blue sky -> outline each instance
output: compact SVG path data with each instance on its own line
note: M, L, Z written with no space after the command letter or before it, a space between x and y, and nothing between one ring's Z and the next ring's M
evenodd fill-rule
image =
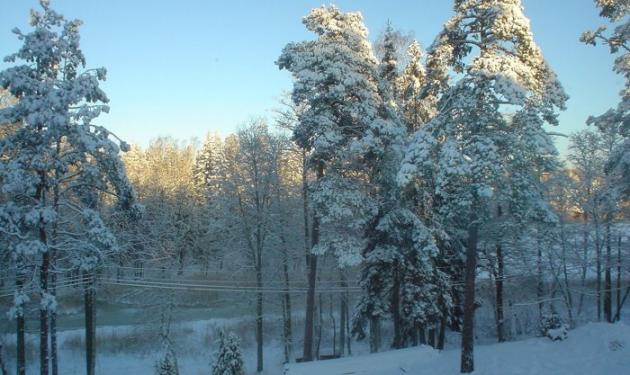
M301 25L301 19L311 8L321 5L321 1L279 0L256 1L156 0L51 0L52 7L70 18L78 18L84 21L82 28L82 45L89 67L107 67L108 79L103 86L110 98L111 112L96 120L130 142L144 144L154 137L168 135L182 139L201 138L210 130L225 134L232 132L252 116L272 117L280 96L291 88L291 78L287 72L278 70L274 63L285 43L313 38ZM531 20L533 32L547 59L556 72L571 98L556 131L568 133L585 127L584 122L589 115L601 113L616 103L623 81L611 71L613 59L603 47L589 47L578 42L580 33L604 23L598 16L592 0L524 0L525 12ZM323 2L336 4L344 11L361 11L373 40L382 29L388 18L398 30L413 32L424 47L428 46L451 14L451 0L381 1L328 1ZM36 0L0 0L0 55L5 56L16 51L20 43L10 31L15 25L27 31L29 9L39 6ZM560 151L566 150L566 140L558 139Z

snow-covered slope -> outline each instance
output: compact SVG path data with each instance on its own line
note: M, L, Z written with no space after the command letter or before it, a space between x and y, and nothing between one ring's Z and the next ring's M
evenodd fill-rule
M523 374L578 375L630 374L630 326L620 323L612 325L603 323L593 323L570 331L567 341L555 342L545 338L537 338L516 342L479 346L475 347L475 375L519 375ZM419 347L350 358L291 365L288 375L386 375L409 374L453 375L459 373L459 351L455 350L439 352L428 347Z

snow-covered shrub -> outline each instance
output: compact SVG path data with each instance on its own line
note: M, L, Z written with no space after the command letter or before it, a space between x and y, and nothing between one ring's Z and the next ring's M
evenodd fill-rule
M156 364L156 375L179 375L179 373L176 355L169 340L164 340L163 344L162 353L160 358Z
M558 314L554 312L547 314L543 315L541 322L541 331L542 335L547 337L554 341L558 341L565 340L568 334L568 325L562 322L562 321Z
M211 375L244 375L244 365L241 352L239 338L233 333L227 333L223 330L219 330L216 342L217 348L213 356L211 371Z

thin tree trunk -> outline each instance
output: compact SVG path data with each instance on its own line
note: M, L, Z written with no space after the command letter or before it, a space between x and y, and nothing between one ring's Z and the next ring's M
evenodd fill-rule
M306 265L309 266L311 245L309 241L310 237L309 232L309 216L308 199L307 162L306 151L302 149L302 187L303 209L304 235L304 247L305 253Z
M86 375L95 375L96 345L96 333L95 310L95 295L94 274L91 272L84 272L84 279L85 283L84 292L84 302L85 324L86 364Z
M318 317L316 330L317 332L317 341L315 353L315 358L318 359L320 358L320 351L322 338L323 326L323 302L322 295L323 294L319 293L318 298Z
M346 328L347 301L345 290L347 289L347 283L344 270L342 268L340 271L340 286L343 291L340 295L340 336L339 338L340 348L339 354L342 358L345 354Z
M438 334L437 349L440 350L444 350L445 344L445 333L447 325L447 320L445 315L444 315L440 318L439 335Z
M474 216L468 230L468 235L466 251L465 290L464 295L464 310L462 334L462 346L460 371L463 373L469 373L474 371L474 323L475 301L475 281L477 249L478 233L478 225Z
M24 303L21 301L17 311L16 322L16 355L17 375L26 375L26 362L25 339L25 326L24 307ZM18 264L18 272L16 276L16 291L21 294L22 292L24 281L24 276L21 271Z
M504 317L503 294L504 272L504 261L502 249L501 245L497 244L496 248L497 264L497 276L495 279L496 301L496 320L497 336L498 342L505 342L504 327Z
M597 316L597 320L601 322L602 316L602 298L601 294L602 290L601 263L601 244L599 222L597 215L593 215L594 222L595 228L595 237L596 259L596 282Z
M621 300L619 305L618 306L618 310L614 320L617 321L620 319L621 308L622 308L628 296L629 294L630 296L630 286L628 287L627 287L625 291L624 296Z
M292 339L292 319L291 315L292 311L291 306L290 285L289 268L289 261L288 250L284 233L282 227L280 234L283 245L282 261L283 265L283 271L285 290L283 297L283 306L286 313L284 317L284 324L283 331L285 351L285 360L287 363L291 362L293 358Z
M582 264L581 285L582 291L584 291L586 283L586 277L588 262L588 233L587 229L588 221L588 215L584 212L583 233L583 255ZM584 297L584 293L581 293L578 305L578 309L577 316L581 315L583 306Z
M433 325L428 331L428 345L434 348L436 348L436 330Z
M336 349L337 341L337 331L336 320L334 316L334 301L332 293L330 296L330 302L329 317L330 317L333 330L333 335L332 339L333 349L332 354L335 358L338 354Z
M1 341L0 343L0 374L3 375L9 375L4 359L3 350L3 346Z
M605 271L604 310L604 315L607 322L611 323L613 322L612 307L612 283L611 266L612 260L611 239L611 214L607 212L606 221L606 240L605 238L606 246Z
M379 351L380 347L380 319L376 316L372 316L369 321L370 335L370 353L375 353Z
M421 345L425 345L427 344L426 337L426 333L424 327L420 325L416 325L417 336L419 341L420 346Z
M543 297L544 291L543 277L542 264L542 253L541 234L540 225L538 225L537 236L537 290L538 310L539 315L537 321L542 322L543 313L544 307Z
M40 375L49 375L49 364L48 337L49 333L48 318L48 303L49 297L48 292L48 273L49 269L50 255L48 251L47 251L42 254L42 262L40 270L40 283L42 303L40 305ZM44 229L40 227L40 242L45 243L46 236Z
M567 244L564 222L561 222L560 227L561 238L562 262L564 283L564 287L565 303L567 308L569 319L570 326L574 328L575 324L573 314L573 300L570 286L570 282L568 274L566 250Z
M52 375L59 375L58 366L58 359L57 336L57 309L50 310L50 341L51 363L51 369ZM51 293L55 299L56 297L56 292L57 276L54 271L51 275ZM54 260L54 254L53 257Z
M393 269L393 283L391 303L392 305L392 317L394 328L393 348L398 349L403 348L402 321L400 311L400 273L398 260L394 260Z
M257 284L258 290L256 304L256 332L257 354L257 372L263 372L263 296L262 289L263 285L262 278L262 272L260 258L260 254L258 254L256 274Z
M618 239L617 246L618 244L617 253L617 269L616 292L616 306L617 304L616 313L616 320L618 320L620 316L621 306L621 234L619 234Z
M349 302L348 294L346 291L346 303L345 307L346 321L346 334L347 352L348 356L352 356L351 339L351 331L350 324L349 311L349 307L348 300Z
M308 286L306 302L305 323L304 343L303 354L303 361L313 361L313 334L315 299L315 292L317 277L317 255L312 253L312 249L319 243L320 231L320 224L317 215L314 215L312 222L311 251L307 255L309 272L308 270ZM324 174L324 166L322 162L319 162L317 169L317 178L318 180L322 178Z

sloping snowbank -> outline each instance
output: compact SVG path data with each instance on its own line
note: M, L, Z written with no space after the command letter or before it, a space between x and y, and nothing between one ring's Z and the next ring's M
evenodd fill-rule
M536 374L567 375L630 374L630 326L623 323L612 324L600 323L592 323L569 332L567 341L553 342L546 338L537 338L516 342L479 346L475 347L475 375L532 375ZM459 374L459 350L439 352L428 347L420 347L342 359L291 365L288 375L387 375L410 374L453 375Z

